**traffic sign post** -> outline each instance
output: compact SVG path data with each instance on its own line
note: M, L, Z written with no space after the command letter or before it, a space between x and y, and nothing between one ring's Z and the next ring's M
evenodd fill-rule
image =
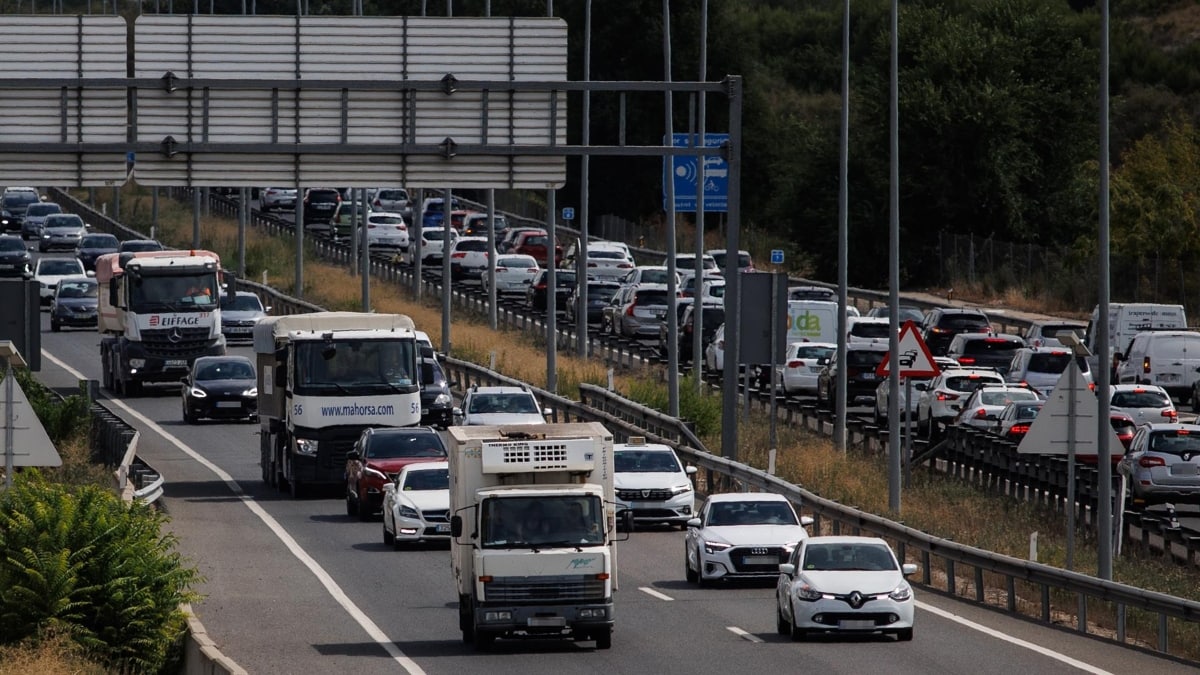
M664 157L663 166L663 210L667 210L667 181L669 174L673 172L675 205L675 212L697 212L697 182L700 174L699 163L701 156L682 156ZM703 155L704 191L704 212L728 212L728 165L722 154ZM671 145L675 147L693 147L698 134L677 133L672 135ZM704 134L704 148L720 148L729 141L729 134L709 134ZM665 136L662 142L667 143Z
M770 263L774 265L783 265L785 257L784 255L784 251L780 249L773 249L770 253Z
M567 221L573 221L575 218L575 209L572 207L565 207L562 209L561 216L562 220Z
M915 377L934 377L940 373L940 369L934 360L925 342L917 330L914 321L908 320L901 329L898 348L899 376L904 378ZM876 369L877 376L881 378L888 376L891 372L890 357L890 352L885 354L883 359Z

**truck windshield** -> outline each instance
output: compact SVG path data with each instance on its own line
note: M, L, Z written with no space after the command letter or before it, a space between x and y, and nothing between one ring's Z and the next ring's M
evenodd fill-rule
M211 272L188 275L158 276L150 275L135 276L132 280L130 298L131 309L136 312L155 311L211 311L217 307L219 291L216 274Z
M298 343L296 347L297 393L318 394L336 391L343 393L410 393L416 390L414 341L395 339L356 339L352 340L316 341Z
M521 548L595 546L604 545L603 508L599 497L574 495L553 496L540 495L527 497L488 498L481 506L481 545L485 548Z

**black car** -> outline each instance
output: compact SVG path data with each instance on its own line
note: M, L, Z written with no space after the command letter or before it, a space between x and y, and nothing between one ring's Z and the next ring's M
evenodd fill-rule
M556 307L557 311L565 311L569 300L576 285L576 273L571 270L555 269L555 275ZM544 268L533 279L526 291L526 304L532 311L546 311L547 278L548 272Z
M61 279L57 285L50 312L50 323L52 332L58 332L65 327L75 327L96 328L98 321L98 282L93 278L77 278Z
M991 331L990 320L984 312L975 309L955 308L936 308L929 311L921 328L922 336L932 355L937 356L945 356L953 338L960 333L987 333Z
M450 426L453 422L453 401L443 369L436 359L422 359L420 366L421 370L422 386L420 397L421 401L421 425L442 428Z
M25 215L29 205L40 202L40 196L35 192L15 191L5 195L0 200L0 208L8 214L6 218L8 222L5 226L5 230L20 230L23 224Z
M0 235L0 277L17 277L28 278L32 276L32 263L31 256L24 241L20 236Z
M96 259L102 255L118 252L120 247L120 242L114 235L105 233L86 234L81 240L76 252L77 256L84 266L85 270L94 270Z
M879 381L876 370L888 351L888 344L863 344L846 347L847 369L846 374L847 388L846 399L848 407L854 405L861 399L869 399L873 401ZM824 366L818 376L817 391L817 406L833 411L836 407L838 355L835 350L826 359L822 359L817 362Z
M702 310L701 319L701 350L714 338L718 328L725 322L725 311L723 303L704 302L701 306ZM695 312L693 304L687 304L680 323L679 334L680 343L678 352L680 360L691 362L693 354L695 322Z
M342 195L337 189L329 188L309 188L305 193L303 200L303 222L306 226L310 224L331 225L334 216L342 200Z
M181 388L183 421L188 424L195 424L200 418L258 420L255 367L249 358L238 356L209 356L196 359Z
M155 251L164 250L164 246L159 241L151 239L133 239L120 242L118 246L118 252L123 253L132 252Z
M614 281L589 280L587 284L586 311L588 324L603 324L603 308L608 305L614 294L621 288L620 284ZM580 287L576 285L572 290L566 305L566 317L568 321L575 322L579 305L578 291Z

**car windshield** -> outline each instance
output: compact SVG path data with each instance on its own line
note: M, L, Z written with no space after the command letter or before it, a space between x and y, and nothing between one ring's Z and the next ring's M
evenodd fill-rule
M121 252L131 252L154 251L163 249L162 245L158 242L150 241L127 241L119 245Z
M884 355L888 352L880 350L848 350L846 354L847 358L847 366L853 368L874 368L882 362Z
M814 359L827 358L833 353L834 349L830 347L822 347L799 344L796 349L796 354L795 358L800 359Z
M1135 390L1131 391L1117 391L1112 394L1111 405L1115 407L1126 408L1166 408L1172 405L1170 400L1163 392L1148 390Z
M444 230L438 229L424 228L422 231L422 237L428 240L435 241L441 241L444 237ZM452 238L455 236L452 231Z
M1036 400L1037 396L1034 392L1027 390L1012 390L986 391L980 392L980 404L990 406L1004 406L1014 401L1023 400Z
M626 256L623 252L614 250L588 250L588 259L622 260L626 260Z
M368 217L368 225L400 225L404 224L403 217L395 216L373 215Z
M939 327L948 329L959 332L986 332L990 326L989 322L986 318L975 315L944 315L938 323Z
M672 473L680 471L679 463L672 453L659 450L653 451L624 450L614 453L615 471L619 473Z
M943 383L943 387L956 391L965 392L973 390L982 384L1001 383L1002 379L998 377L990 378L977 375L947 377Z
M95 235L87 235L81 241L80 248L103 249L101 248L116 249L119 247L119 242L114 235L106 234L97 234Z
M860 338L884 338L888 337L889 331L889 326L887 323L867 322L856 322L851 328L850 333L852 336Z
M1019 404L1014 406L1013 417L1021 420L1034 419L1043 406L1042 402L1037 403Z
M589 283L587 292L589 299L600 299L607 300L612 298L613 294L620 287L615 285L597 285Z
M57 294L58 298L98 298L98 284L91 282L86 282L82 281L76 282L62 282L58 289Z
M71 259L42 259L39 263L37 270L38 275L65 275L78 274L82 275L84 272L82 266L77 260Z
M408 195L404 190L390 189L379 190L377 194L378 199L390 201L400 201L408 199Z
M466 240L464 241L460 241L454 246L454 251L486 252L488 249L487 241Z
M1149 442L1149 450L1157 453L1194 456L1200 453L1200 434L1192 434L1187 430L1173 430L1153 433Z
M499 256L496 261L497 267L502 266L512 268L537 268L539 266L535 259L530 256ZM556 282L559 275L556 274Z
M1071 354L1067 352L1052 352L1050 353L1036 353L1031 355L1029 360L1028 371L1041 373L1060 374L1064 372L1071 360ZM1088 372L1088 365L1085 357L1080 356L1074 358L1082 372Z
M258 297L254 295L238 295L231 300L227 295L223 295L220 304L222 310L235 311L261 311L263 307Z
M446 450L439 436L435 433L406 433L400 430L375 433L370 436L366 450L365 457L378 459L397 458L443 458L447 456Z
M27 210L27 216L43 216L51 214L61 213L61 207L57 204L31 204Z
M886 545L871 543L832 543L830 544L809 544L805 549L802 566L805 571L890 571L897 570L897 565L894 557Z
M712 504L708 513L707 526L769 525L794 525L798 524L795 514L789 504L779 501L738 501L736 502L717 502Z
M504 414L508 413L523 414L535 414L539 412L535 400L530 394L523 393L514 393L478 394L471 396L471 401L467 412L471 414Z
M384 391L413 387L415 382L415 345L411 340L391 339L344 339L330 342L320 341L306 341L296 346L297 377L301 388L324 392L357 393L365 390ZM391 406L372 406L386 410Z
M77 229L84 226L82 219L78 215L70 214L55 214L48 217L45 221L45 225L46 229L65 228Z
M4 208L13 207L19 207L35 203L39 201L38 195L31 193L14 193L3 198Z
M254 380L255 376L254 367L247 361L235 360L237 361L221 361L202 363L196 372L195 379L199 381L228 380Z
M706 308L702 309L702 321L704 326L714 327L723 324L725 320L725 312L723 308Z
M433 469L410 470L405 472L404 479L399 488L403 491L432 491L449 489L449 470L445 468Z
M963 347L963 354L981 356L1010 356L1014 352L1024 346L1021 341L1002 338L990 338L967 340Z
M638 282L643 283L667 283L668 275L666 269L646 269L641 271L640 275L637 279Z
M0 251L25 251L25 244L23 240L15 238L0 238Z
M667 304L667 295L666 291L658 290L642 290L637 292L636 297L636 306L656 305L663 306Z

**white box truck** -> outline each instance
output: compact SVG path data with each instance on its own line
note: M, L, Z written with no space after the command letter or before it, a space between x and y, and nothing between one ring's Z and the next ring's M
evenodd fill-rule
M452 426L447 430L450 469L451 551L459 604L459 622L464 642L485 650L496 638L549 637L595 641L598 649L610 649L614 622L613 599L617 570L613 438L603 425L594 422L539 425L485 426Z

